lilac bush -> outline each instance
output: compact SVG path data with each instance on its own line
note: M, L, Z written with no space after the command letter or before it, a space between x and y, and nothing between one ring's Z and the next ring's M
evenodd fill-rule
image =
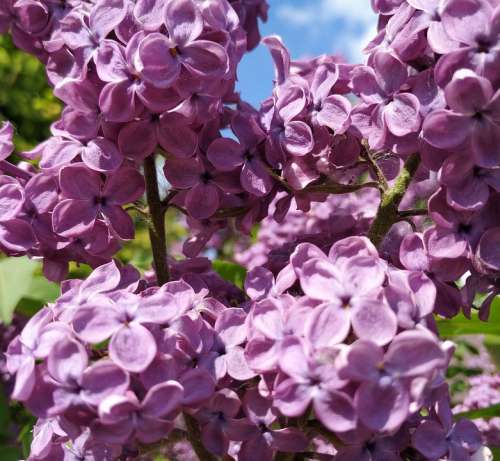
M86 1L5 0L0 3L0 32L10 33L17 47L36 56L45 66L49 83L65 108L52 126L52 136L29 152L14 152L14 127L6 121L0 131L0 250L8 256L25 256L42 261L45 278L60 283L61 295L36 313L7 347L5 368L12 377L12 396L38 418L28 461L150 459L184 449L187 459L250 461L316 459L340 461L469 460L483 447L482 435L471 420L454 419L446 375L455 345L441 336L435 319L476 316L487 322L500 287L500 5L497 0L372 0L372 7L379 16L377 36L367 45L365 65L352 65L330 55L295 62L278 36L262 38L275 63L273 94L255 109L235 90L239 61L261 41L257 22L268 18L266 0L108 0ZM250 269L242 288L220 278L201 254L225 230L246 236L260 223L256 244L237 240L237 259ZM117 252L133 238L139 215L148 223L154 266L146 275L118 261ZM165 212L172 207L185 215L190 234L182 246L186 259L174 259L166 247ZM68 278L70 263L88 264L94 271L84 280Z

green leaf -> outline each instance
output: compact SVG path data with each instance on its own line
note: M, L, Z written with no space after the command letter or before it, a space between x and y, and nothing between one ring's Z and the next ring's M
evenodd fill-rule
M34 421L33 421L23 426L18 436L17 441L21 443L24 458L28 458L30 453L31 445L33 437L33 431Z
M37 275L33 277L27 296L26 294L27 298L40 301L44 304L55 301L60 294L60 288L58 284L49 281L44 277L40 275Z
M456 419L464 418L469 419L489 419L500 416L500 403L492 406L480 409L459 413L453 416Z
M497 335L485 335L484 340L484 344L492 360L496 365L499 370L500 368L500 335L496 336Z
M240 288L243 288L243 286L247 271L244 267L234 263L226 261L218 260L214 260L212 263L214 270L224 279L232 283Z
M17 461L22 458L22 454L18 448L14 447L0 446L0 460L5 461Z
M446 319L438 318L437 321L439 331L442 337L451 338L458 336L480 334L499 337L500 339L500 299L498 296L492 304L490 315L488 322L484 322L479 319L476 312L473 312L471 319L467 319L462 313L451 319Z
M27 293L18 303L15 310L20 313L28 317L32 316L48 303L55 301L60 294L60 287L55 283L46 280L43 276L35 275L32 280L31 284Z
M0 320L7 324L11 322L14 310L20 300L29 292L34 272L36 268L36 263L23 256L22 258L10 258L0 261Z
M500 335L498 322L484 322L478 319L476 314L473 315L471 319L467 319L462 313L451 319L438 319L437 323L441 337L450 338L457 336L479 334Z

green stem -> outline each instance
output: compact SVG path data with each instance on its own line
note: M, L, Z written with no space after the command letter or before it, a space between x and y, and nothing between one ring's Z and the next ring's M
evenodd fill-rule
M427 209L413 209L409 210L399 211L399 216L401 219L405 219L418 216L425 216L429 213Z
M400 220L399 206L417 170L420 163L420 157L418 152L409 156L402 169L392 188L389 189L383 193L377 214L369 231L368 236L374 245L378 247L387 233L393 225Z
M344 194L355 192L365 188L379 188L378 182L367 182L360 184L349 184L331 183L316 185L312 185L305 188L301 193L315 193Z
M167 258L167 253L165 221L165 209L160 199L157 175L155 162L155 158L152 154L144 160L144 173L145 177L147 201L151 218L151 223L149 227L149 233L158 285L162 285L166 283L170 280L170 273Z
M376 161L371 154L367 146L362 154L365 158L367 163L377 178L377 180L381 187L383 191L388 190L389 186L386 178L383 172Z

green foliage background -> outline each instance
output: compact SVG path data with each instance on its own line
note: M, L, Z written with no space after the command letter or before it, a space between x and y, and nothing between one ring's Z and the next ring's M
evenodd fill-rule
M8 36L0 36L0 118L10 120L15 126L17 130L15 141L17 150L21 151L30 149L50 135L49 129L50 123L58 117L61 109L60 103L52 94L52 90L48 87L43 65L35 58L16 49Z

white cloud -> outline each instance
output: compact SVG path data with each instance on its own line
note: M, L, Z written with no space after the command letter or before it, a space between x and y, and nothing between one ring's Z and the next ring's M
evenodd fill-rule
M377 17L371 8L369 0L310 0L305 3L279 1L281 5L276 8L276 14L282 20L298 28L306 28L310 34L318 35L318 27L324 28L327 24L336 23L336 28L332 29L333 47L335 51L342 51L347 54L350 59L358 61L362 60L362 48L375 36Z

